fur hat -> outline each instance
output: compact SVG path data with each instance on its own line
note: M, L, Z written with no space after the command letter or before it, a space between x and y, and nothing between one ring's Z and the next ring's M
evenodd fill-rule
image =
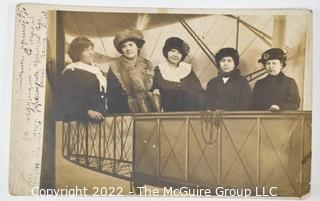
M168 52L173 49L177 49L182 55L182 57L181 61L183 61L188 54L190 50L190 48L188 44L183 40L177 37L169 37L165 42L165 44L163 48L163 54L167 59L168 55Z
M282 62L284 68L286 66L286 62L287 56L285 52L282 49L278 48L271 48L262 53L261 57L258 61L258 62L263 64L264 66L268 60L277 59L281 61L279 62Z
M122 53L121 47L123 43L128 42L126 41L131 41L135 42L138 48L141 48L145 42L143 34L140 30L136 29L127 29L123 31L117 33L113 41L115 47L119 53Z
M233 60L236 68L239 64L239 54L237 50L233 48L227 47L229 48L223 48L218 51L215 56L215 60L219 68L220 68L220 61L222 58L230 56Z

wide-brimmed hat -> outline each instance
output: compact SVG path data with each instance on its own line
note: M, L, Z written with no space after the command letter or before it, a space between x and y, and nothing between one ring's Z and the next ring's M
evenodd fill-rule
M225 48L223 48L218 51L215 56L215 60L218 66L216 66L220 68L220 61L222 58L230 56L233 60L236 68L239 64L239 54L237 50L233 48L229 47Z
M184 60L185 58L188 54L190 50L190 48L188 44L185 41L178 37L169 37L165 42L163 49L163 54L167 59L168 53L169 51L173 49L177 49L182 55L182 59L180 60Z
M263 64L265 65L268 60L277 59L278 59L284 64L283 68L285 66L285 62L287 58L287 56L286 54L282 49L278 48L273 48L269 49L262 53L261 57L258 61L258 62Z
M140 30L136 29L127 29L123 31L117 33L113 41L114 45L118 52L122 53L121 48L122 44L128 41L132 41L135 42L139 49L140 48L141 48L145 42L143 34Z

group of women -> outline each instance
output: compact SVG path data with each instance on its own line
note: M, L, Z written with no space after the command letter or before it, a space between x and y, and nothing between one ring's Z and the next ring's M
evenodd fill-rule
M66 66L62 74L63 102L67 119L85 119L102 120L106 114L123 113L155 112L210 110L226 110L230 111L241 110L298 110L300 102L300 98L296 82L281 71L286 65L286 56L282 49L276 48L269 49L262 54L259 61L264 65L268 74L265 78L257 81L252 92L246 79L240 74L239 65L239 53L233 48L222 48L215 55L218 71L218 75L209 81L204 91L199 80L193 71L192 66L184 61L190 50L189 45L179 37L171 37L166 40L162 51L164 58L164 62L155 67L150 61L139 54L145 42L142 32L135 29L129 29L116 34L113 42L116 50L122 55L109 63L109 72L102 72L93 61L94 53L94 44L88 39L84 37L76 38L71 42L68 53L73 62Z

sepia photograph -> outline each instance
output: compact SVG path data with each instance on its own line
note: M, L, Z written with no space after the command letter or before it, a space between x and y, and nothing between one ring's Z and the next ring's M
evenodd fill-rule
M311 170L312 93L312 35L312 11L305 9L232 9L228 10L210 9L102 8L49 8L47 12L40 11L42 7L22 4L16 8L21 34L27 36L18 43L21 56L16 56L17 82L21 84L35 79L35 85L24 95L31 100L23 110L13 109L13 118L27 118L26 124L31 126L31 135L25 132L22 140L16 140L17 136L11 135L10 176L10 193L14 195L59 196L116 196L223 197L279 197L302 198L310 194ZM26 79L22 79L23 66L31 54L33 65L45 65ZM26 183L17 185L21 179L14 173L23 167L23 163L30 168ZM22 163L21 153L26 142L35 147L27 156L33 159ZM33 10L37 10L37 15L30 17Z

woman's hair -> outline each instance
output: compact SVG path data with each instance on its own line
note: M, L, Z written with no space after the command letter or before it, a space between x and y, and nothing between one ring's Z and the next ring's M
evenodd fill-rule
M190 48L188 44L183 40L181 38L175 37L169 37L165 42L165 44L162 51L163 51L163 53L164 57L168 58L168 52L172 50L172 49L176 49L180 52L182 56L181 61L183 61L188 54L190 50Z
M71 43L68 50L68 55L69 55L73 62L75 62L79 61L81 53L82 53L84 49L89 47L92 46L94 47L94 45L88 38L84 37L76 37Z

